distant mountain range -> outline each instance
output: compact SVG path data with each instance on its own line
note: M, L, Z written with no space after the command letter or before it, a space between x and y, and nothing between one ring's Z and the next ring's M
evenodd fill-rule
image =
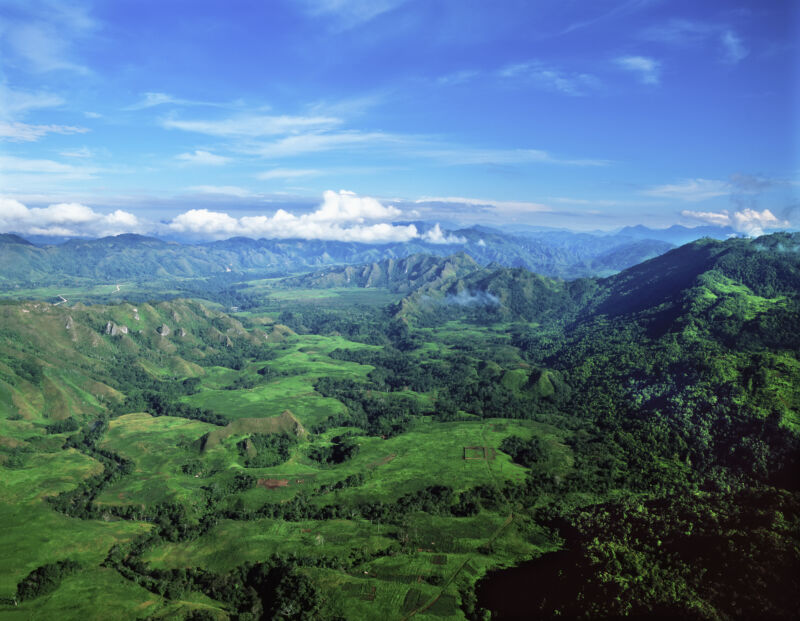
M0 283L31 283L44 284L63 281L65 277L95 279L100 280L198 278L229 272L248 274L288 275L327 266L373 263L386 259L398 260L419 253L444 257L463 250L482 266L494 263L510 267L519 267L551 277L568 278L609 275L665 252L673 246L670 242L624 235L595 235L579 233L555 232L533 236L515 236L483 226L444 232L443 239L454 243L436 243L418 240L409 242L381 244L291 239L254 239L239 237L216 242L188 244L131 234L96 239L72 239L57 245L38 246L14 234L0 234Z

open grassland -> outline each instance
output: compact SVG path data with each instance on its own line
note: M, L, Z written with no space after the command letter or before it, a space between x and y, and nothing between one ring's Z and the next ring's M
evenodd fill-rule
M204 480L183 473L181 467L197 455L198 449L192 446L205 434L215 427L209 424L180 418L166 417L155 418L145 413L126 415L112 421L101 446L135 462L134 472L108 487L98 499L98 504L135 504L148 505L159 502L177 501L190 503L195 499Z
M373 367L331 359L327 354L338 348L371 348L366 345L349 341L341 337L308 335L300 337L295 337L275 350L279 356L272 361L251 364L247 370L255 375L255 369L266 366L282 376L249 389L225 390L240 373L229 369L216 367L208 369L202 380L200 392L183 398L184 402L190 405L211 410L231 419L275 416L288 409L296 415L304 426L311 426L333 415L344 411L342 404L334 399L323 397L314 391L314 382L321 377L364 378Z
M39 566L67 558L92 566L100 565L111 546L147 531L149 526L139 523L76 520L55 512L45 503L45 498L73 488L82 480L101 471L102 465L74 450L51 453L34 453L23 467L18 469L5 469L0 484L0 522L3 526L0 536L0 597L11 597L20 579Z

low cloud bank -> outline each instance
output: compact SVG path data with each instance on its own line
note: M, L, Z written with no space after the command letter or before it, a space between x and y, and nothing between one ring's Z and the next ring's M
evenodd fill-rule
M718 226L730 226L736 231L753 237L762 235L765 229L774 229L789 226L789 221L779 220L768 208L761 211L749 208L733 212L726 210L718 212L707 211L707 212L683 210L680 215Z
M384 206L374 198L358 196L351 192L342 190L338 192L326 191L323 196L323 202L314 212L297 216L280 208L273 216L246 216L235 218L223 212L216 212L205 209L194 209L179 215L168 224L168 228L174 232L220 238L235 236L314 239L370 243L403 242L420 237L415 225L394 225L385 221L401 216L402 212L393 206Z
M374 198L359 196L350 191L325 191L321 204L313 212L297 215L281 209L269 216L263 215L235 217L223 211L214 211L204 208L188 210L165 222L159 223L144 221L127 211L117 210L111 213L101 213L79 203L61 203L43 207L29 208L15 199L0 197L0 231L31 235L77 237L98 237L128 233L177 234L204 239L222 239L237 236L284 239L293 238L368 243L389 243L416 240L437 244L466 244L465 238L445 233L438 224L422 235L414 224L402 225L391 223L405 214L393 205L384 205Z
M129 233L143 232L145 227L133 214L120 210L105 214L96 212L89 207L78 203L60 203L41 208L29 208L14 199L0 198L0 230L31 235L60 236L94 236L99 237Z

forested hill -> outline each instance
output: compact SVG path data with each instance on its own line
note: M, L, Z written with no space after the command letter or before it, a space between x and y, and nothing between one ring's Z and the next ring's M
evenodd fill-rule
M415 254L402 259L386 259L379 262L363 265L333 267L301 276L284 279L280 284L287 287L316 288L347 287L383 287L399 293L410 292L424 286L430 286L442 283L448 279L461 277L480 269L479 264L466 253L462 252L443 258L425 254Z
M754 239L737 238L724 241L705 239L690 243L604 279L582 279L563 281L532 273L527 270L492 265L448 278L424 284L398 304L395 311L405 319L446 313L470 316L487 321L492 319L541 321L550 316L562 325L599 316L611 318L645 313L656 323L666 327L685 311L711 313L716 321L753 319L755 314L771 317L789 312L800 291L800 234L778 233Z
M613 273L664 252L672 247L670 243L618 235L596 235L564 233L551 237L523 238L481 228L448 232L444 240L453 243L431 243L420 239L401 243L378 244L294 239L280 240L237 238L202 244L184 244L130 234L91 240L74 239L59 245L36 246L18 236L9 234L0 236L0 285L62 283L66 277L98 280L196 278L228 273L281 275L333 265L369 264L388 259L401 259L421 252L442 257L464 250L483 266L492 262L508 266L521 267L546 275L569 278Z

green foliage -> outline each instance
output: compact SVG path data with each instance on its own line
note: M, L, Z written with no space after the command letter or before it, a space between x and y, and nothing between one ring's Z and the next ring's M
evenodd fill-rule
M509 436L502 441L499 448L504 452L510 455L514 462L529 468L546 458L546 452L538 437L533 437L528 440L525 440L517 436Z
M73 560L66 559L55 563L44 565L34 570L17 585L16 599L20 601L30 600L53 592L58 588L63 578L81 570L81 565Z
M296 438L282 434L252 434L248 439L240 441L237 445L241 454L247 457L244 463L246 467L260 468L276 466L288 460L290 456L290 449L297 444Z

